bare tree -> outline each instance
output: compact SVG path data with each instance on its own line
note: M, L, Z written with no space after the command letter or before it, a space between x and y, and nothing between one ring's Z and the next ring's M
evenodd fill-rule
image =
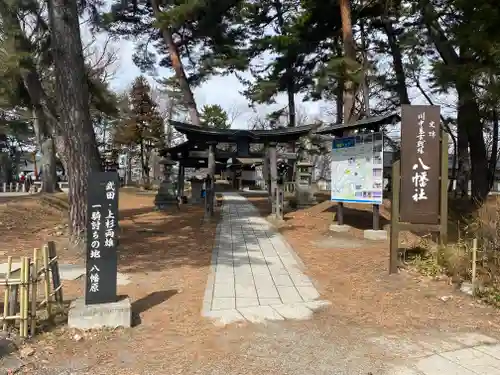
M99 39L94 36L92 38L83 48L84 58L86 63L93 78L97 79L102 82L110 82L114 77L118 68L118 57L116 48L112 44L113 39L109 34L101 44L99 43Z

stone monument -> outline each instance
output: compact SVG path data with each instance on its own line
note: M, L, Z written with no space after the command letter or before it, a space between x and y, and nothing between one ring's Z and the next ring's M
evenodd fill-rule
M306 162L298 162L296 165L296 188L295 193L297 201L297 206L298 208L310 206L316 204L316 200L313 193L312 188L312 184L313 164Z
M68 314L68 327L79 329L95 329L123 327L127 328L131 326L132 319L131 300L127 297L117 298L117 270L118 260L117 249L118 245L119 221L118 203L119 197L119 177L117 172L94 172L88 176L88 188L87 203L88 207L87 224L86 277L85 297L72 301Z
M176 207L178 201L176 187L176 183L174 182L172 169L176 162L172 161L169 155L161 161L160 160L160 164L163 165L163 179L160 184L158 192L155 198L155 206L159 209L164 209L170 207Z

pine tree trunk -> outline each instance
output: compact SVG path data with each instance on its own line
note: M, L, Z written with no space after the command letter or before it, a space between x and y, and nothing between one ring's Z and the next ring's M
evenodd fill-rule
M471 174L470 175L472 184L471 189L471 197L475 203L479 205L483 203L489 192L488 160L482 125L481 122L479 108L473 91L469 82L457 82L456 88L459 97L460 123L457 122L459 134L460 135L464 128L469 146ZM459 137L459 164L460 162L462 144Z
M346 123L350 122L353 114L355 101L356 86L352 79L352 68L355 64L356 60L356 52L353 35L351 16L351 6L349 0L339 0L342 25L342 34L344 49L344 56L346 68L345 71L345 76L343 104L343 121Z
M490 188L489 184L488 161L483 131L480 121L479 111L474 110L471 114L471 119L468 123L467 130L469 142L471 165L471 196L474 202L479 205L482 205L489 193ZM476 121L472 121L473 118Z
M295 90L295 78L293 62L289 55L287 58L287 62L285 72L286 89L288 102L288 115L289 119L288 124L289 127L296 127L296 115L295 96L294 98ZM279 28L281 33L283 33L285 26L285 21L283 13L283 8L281 0L274 1L274 5L276 12L278 23ZM290 145L292 146L290 152L295 152L295 145L293 141Z
M489 183L490 191L493 187L495 182L496 174L496 170L498 158L498 153L499 131L499 117L498 112L495 107L492 112L493 125L492 148L489 160L488 166L489 172Z
M165 27L161 27L161 32L166 45L169 52L172 65L181 90L183 95L184 102L189 114L190 119L193 125L201 126L201 122L192 90L191 90L177 47L174 42L171 31ZM162 12L158 4L158 0L151 0L151 4L155 17L157 20L161 19Z
M42 172L41 180L42 180L41 192L48 193L50 194L60 190L57 183L56 162L56 154L54 140L51 134L50 134L46 116L42 107L38 106L33 109L34 127L35 135L40 152L42 156L40 168Z
M141 171L141 177L142 183L145 188L149 188L149 169L148 171L149 165L147 155L147 150L146 150L143 142L141 142L140 145L140 151Z
M463 198L468 197L469 193L468 187L470 179L470 163L469 156L468 141L466 129L464 111L464 107L461 103L460 96L459 97L459 102L457 110L457 151L458 167L456 177L456 184L455 195Z
M56 151L54 139L51 137L46 137L42 142L40 146L41 153L42 157L41 159L42 177L41 179L42 183L42 192L47 193L53 193L61 191L61 190L57 182L56 155Z
M87 205L87 179L90 172L102 169L95 135L91 120L89 105L89 96L84 63L77 10L77 2L69 0L48 0L49 21L51 27L52 49L55 66L55 73L56 93L60 110L60 124L62 138L65 144L64 153L64 158L67 164L67 171L69 186L69 207L71 242L75 248L81 250L85 249Z
M340 125L343 121L343 107L344 103L345 81L342 73L337 81L337 85L335 89L336 107L336 123ZM336 54L339 58L343 56L343 50L341 44L340 38L335 38L335 44Z
M393 61L394 70L396 78L397 84L397 89L400 101L400 105L406 104L410 104L406 83L406 78L403 66L403 62L401 49L399 43L395 34L394 28L392 22L388 19L383 19L383 25L388 41Z
M146 152L144 164L144 171L145 183L150 189L151 177L150 159L148 151Z

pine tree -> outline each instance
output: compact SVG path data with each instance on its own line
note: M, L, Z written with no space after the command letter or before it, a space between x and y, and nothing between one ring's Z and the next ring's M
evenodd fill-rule
M164 122L158 110L157 105L151 98L151 88L144 76L139 76L135 80L130 91L126 102L128 105L124 110L121 122L114 131L114 139L117 144L125 145L130 149L140 158L142 174L142 182L147 188L150 183L150 161L152 151L157 150L163 147L165 141Z
M205 105L201 111L201 122L203 127L207 127L219 129L228 129L232 126L229 122L228 115L224 109L219 105Z
M76 2L68 0L48 0L48 10L51 29L51 43L54 62L55 88L60 116L59 126L64 145L63 154L67 156L66 164L69 182L69 199L71 240L72 244L81 244L85 243L87 211L87 180L90 172L101 170L102 166L90 114L89 95L85 72L85 67L79 25L78 11Z
M154 70L157 65L173 69L178 84L182 92L184 103L188 111L191 122L196 125L201 125L200 118L192 90L193 86L200 84L212 74L220 73L221 69L227 71L241 66L242 60L235 46L244 42L242 27L233 21L239 17L239 6L242 0L212 0L201 2L196 0L176 1L165 4L155 0L148 1L140 0L131 1L115 0L110 12L102 16L108 31L116 35L132 36L137 40L134 61L144 72ZM196 51L196 59L191 55Z

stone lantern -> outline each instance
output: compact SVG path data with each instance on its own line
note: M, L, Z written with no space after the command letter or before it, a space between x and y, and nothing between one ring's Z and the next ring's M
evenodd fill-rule
M312 189L312 178L314 165L310 163L304 162L298 162L296 165L296 190L295 190L297 202L297 207L305 207L310 206L315 204L316 202Z
M159 189L155 198L155 206L159 209L167 208L171 206L177 205L178 200L177 195L176 187L174 181L173 170L173 166L176 165L176 162L172 161L169 154L168 156L159 162L163 167L163 179L160 184Z

